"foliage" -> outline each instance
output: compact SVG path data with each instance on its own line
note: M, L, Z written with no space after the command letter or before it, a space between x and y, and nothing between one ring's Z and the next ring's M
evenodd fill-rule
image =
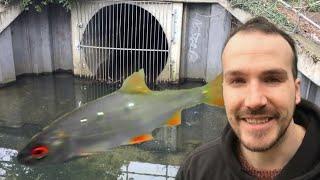
M288 3L289 3L295 7L296 8L300 9L304 11L315 12L320 12L320 1L318 0L289 0Z
M23 6L25 10L30 10L28 9L33 8L39 12L42 11L43 8L49 4L58 4L69 10L70 8L71 10L71 5L77 0L19 0L21 5ZM7 5L16 1L19 1L17 0L0 0L0 4L5 5Z
M247 11L255 16L263 16L275 23L282 28L283 28L288 31L293 31L294 27L294 25L289 22L285 15L281 14L277 9L277 1L256 0L254 0L250 1L246 0L230 0L231 5L235 8L239 8L244 10Z

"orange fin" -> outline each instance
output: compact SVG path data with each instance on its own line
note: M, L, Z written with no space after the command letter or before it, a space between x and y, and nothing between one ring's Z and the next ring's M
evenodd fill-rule
M151 92L151 91L147 86L145 82L145 81L144 77L145 79L144 70L142 69L137 72L134 73L126 79L125 80L120 90L119 91L124 93L137 94L146 94Z
M177 111L173 114L173 115L166 123L167 126L171 127L176 126L181 124L181 110Z
M222 73L215 78L215 79L211 81L206 85L204 87L202 92L204 96L203 101L205 103L209 105L225 106L224 105L222 90L222 84L223 78Z
M152 140L153 138L154 137L150 134L143 134L132 138L129 140L129 144L136 144Z

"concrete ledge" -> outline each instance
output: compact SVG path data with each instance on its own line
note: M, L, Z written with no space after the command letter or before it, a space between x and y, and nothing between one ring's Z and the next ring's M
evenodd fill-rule
M23 10L23 8L21 7L19 2L16 2L11 5L5 6L1 6L0 9L0 33L13 21Z

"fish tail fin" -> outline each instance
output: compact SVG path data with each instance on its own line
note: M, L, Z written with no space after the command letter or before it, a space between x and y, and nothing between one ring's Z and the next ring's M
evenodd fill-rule
M209 83L204 86L202 92L204 96L203 95L203 100L202 100L205 104L212 105L220 106L224 106L224 104L222 92L222 73L215 78L215 79L210 81Z

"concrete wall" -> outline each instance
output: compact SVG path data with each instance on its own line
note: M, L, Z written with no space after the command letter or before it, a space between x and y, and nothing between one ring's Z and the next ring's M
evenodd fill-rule
M320 87L318 86L304 75L300 72L299 72L298 76L301 80L301 89L302 97L312 102L313 102L319 106L320 106Z
M221 65L220 61L221 57L221 51L224 43L231 29L231 16L223 7L218 4L185 4L184 12L185 24L184 28L186 29L183 39L182 56L180 68L180 74L182 78L203 79L208 81L214 78L217 74L221 72Z
M12 42L11 31L10 27L7 27L0 35L0 85L3 84L7 83L16 79L15 76L14 62L13 55Z
M56 70L60 69L67 70L72 70L73 68L72 56L71 33L71 14L64 9L56 6L51 6L49 9L49 19L51 34L52 55L53 65L53 69Z
M52 72L51 53L48 18L48 14L47 10L42 11L44 12L39 13L32 11L23 12L14 22L12 25L12 29L13 39L12 41L15 61L16 75L20 75L26 73L37 73Z
M23 11L23 7L21 6L19 1L13 1L9 4L11 5L4 5L0 3L0 33L10 25L11 22Z
M70 16L70 12L67 12L64 8L54 6L50 6L39 13L32 10L21 13L9 27L11 32L9 32L11 38L10 43L3 38L0 39L0 41L4 41L7 45L12 44L13 57L14 61L14 68L10 76L13 76L10 81L14 80L15 76L27 73L48 73L58 69L69 70L73 69L72 59L71 38ZM2 48L0 50L0 54L8 53L8 49ZM0 79L0 83L4 83L9 82ZM1 33L3 37L5 32Z

